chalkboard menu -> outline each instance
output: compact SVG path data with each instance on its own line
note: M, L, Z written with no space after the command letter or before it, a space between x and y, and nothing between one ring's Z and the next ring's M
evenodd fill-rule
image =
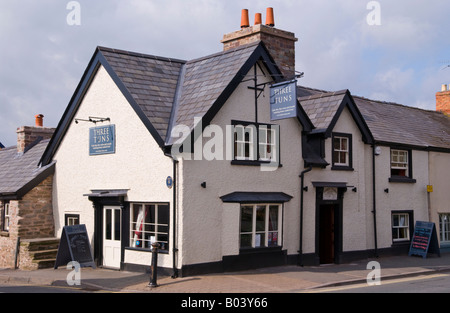
M414 255L418 255L426 258L428 253L434 253L440 255L440 251L437 236L435 224L430 222L417 221L415 225L414 234L410 247L409 256Z
M81 223L80 225L64 226L62 233L54 268L56 269L62 265L66 266L69 262L74 261L78 262L81 267L87 267L89 266L94 268L96 267L92 257L90 244L85 225Z

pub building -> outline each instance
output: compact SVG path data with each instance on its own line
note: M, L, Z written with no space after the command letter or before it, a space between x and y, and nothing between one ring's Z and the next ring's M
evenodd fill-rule
M442 227L449 227L449 222L437 223L450 215L450 199L445 182L449 174L450 143L449 120L444 114L355 96L349 90L327 91L300 86L302 74L295 69L295 45L298 40L293 33L275 28L273 10L269 7L266 23L249 26L247 9L242 11L242 28L223 37L224 51L192 60L182 60L102 47L97 47L40 161L41 167L54 163L53 190L53 212L55 224L55 236L59 238L68 220L73 224L86 224L96 266L143 272L151 265L151 243L160 243L158 266L173 277L287 264L308 265L339 263L381 254L408 253L415 221L435 221L441 246L449 240ZM434 185L433 193L427 192L427 185Z

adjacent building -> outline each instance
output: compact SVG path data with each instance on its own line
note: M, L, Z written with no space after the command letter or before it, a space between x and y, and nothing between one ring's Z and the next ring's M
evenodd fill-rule
M297 81L302 74L295 71L295 34L277 29L271 21L251 26L243 24L241 30L223 36L224 51L192 60L181 60L101 47L97 47L77 88L39 162L40 169L52 167L52 201L55 236L60 237L64 225L85 224L92 243L94 259L99 266L131 270L143 270L151 264L151 243L160 243L159 265L175 276L288 264L308 265L344 262L381 254L407 253L416 221L434 221L438 227L441 247L449 243L450 200L447 190L450 167L450 121L444 114L355 96L348 90L328 91L300 86Z

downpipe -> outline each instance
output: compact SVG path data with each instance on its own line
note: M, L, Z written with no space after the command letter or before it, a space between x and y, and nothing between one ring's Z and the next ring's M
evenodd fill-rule
M299 245L299 249L298 253L299 253L297 262L297 266L299 266L303 267L303 213L304 193L304 175L312 170L312 165L309 165L309 167L301 172L300 176L301 180L301 184L300 193L301 191L300 198L300 226Z

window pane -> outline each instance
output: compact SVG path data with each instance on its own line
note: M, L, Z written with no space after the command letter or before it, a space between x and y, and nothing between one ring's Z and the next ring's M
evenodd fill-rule
M265 234L263 233L256 233L255 238L255 248L261 247L265 246Z
M120 217L121 210L117 209L115 209L114 212L114 240L120 240L121 226L121 215Z
M278 246L278 232L270 232L268 235L268 245L269 247L274 246Z
M252 232L253 218L253 207L251 206L242 206L241 209L241 232Z
M168 225L169 223L169 205L158 205L158 224L164 224Z
M336 150L340 150L340 138L336 137L338 138L334 138L333 145L333 149Z
M269 231L274 231L278 230L278 206L270 206L269 211Z
M256 211L256 231L264 231L265 229L265 220L266 206L257 206Z
M241 248L251 248L252 246L252 235L250 234L241 234Z
M341 150L347 151L348 150L347 147L347 138L341 138Z
M106 213L105 220L105 239L110 240L111 240L112 236L112 213L110 209L106 209L105 212Z

